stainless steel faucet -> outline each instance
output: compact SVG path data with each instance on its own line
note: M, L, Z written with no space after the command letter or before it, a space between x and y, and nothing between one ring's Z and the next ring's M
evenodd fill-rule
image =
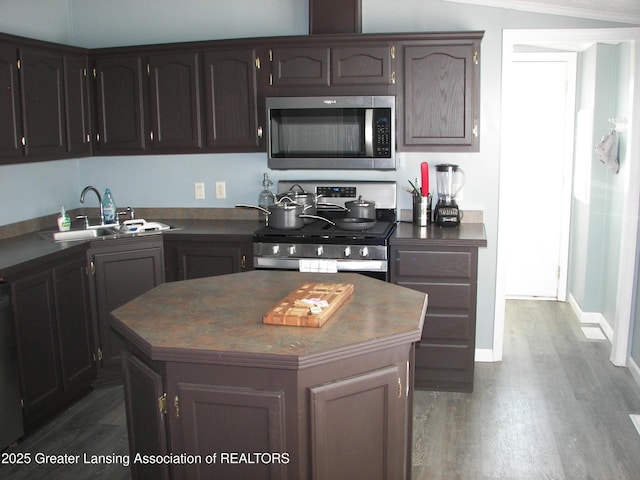
M86 193L89 191L93 191L96 195L98 199L100 216L99 221L100 219L100 225L104 225L104 211L103 209L102 198L99 192L95 187L91 186L86 186L83 190L80 197L80 203L84 203Z

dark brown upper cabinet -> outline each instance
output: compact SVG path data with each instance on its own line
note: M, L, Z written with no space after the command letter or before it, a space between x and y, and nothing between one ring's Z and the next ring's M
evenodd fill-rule
M143 87L143 63L140 55L98 57L95 59L96 97L97 110L96 115L97 134L95 139L96 143L96 154L102 155L119 154L131 154L143 152L147 146L146 129L147 120L143 108L145 91Z
M270 84L275 87L292 86L321 86L328 87L330 83L330 47L277 47L272 50L271 58L272 72L270 80Z
M262 126L259 121L257 94L257 71L260 65L255 48L242 48L240 49L219 49L204 52L204 67L206 114L206 134L207 146L218 151L258 151L262 144Z
M0 48L0 119L3 126L0 132L0 163L17 163L74 157L90 155L90 103L87 74L87 51L71 47L6 35L0 35L3 44Z
M0 163L14 163L23 156L23 147L21 142L22 132L22 112L20 102L20 96L18 72L18 57L16 48L0 46L0 123L2 127L0 131Z
M366 45L361 46L344 46L331 48L331 85L388 85L395 84L394 62L395 58L395 46L385 45Z
M201 100L200 55L195 52L188 53L171 53L148 56L148 67L150 98L151 131L149 135L151 149L163 151L191 149L199 149L202 145Z
M327 45L294 45L275 46L270 50L271 72L269 83L272 88L269 93L278 96L312 94L393 94L395 90L396 75L395 70L395 47L392 43L353 41L345 44Z
M20 78L23 113L23 122L24 152L27 157L34 156L62 155L66 153L66 135L64 89L63 56L59 54L24 48L19 50L20 64Z
M72 156L83 156L91 154L91 134L90 101L88 60L86 55L64 55L64 73L66 120L67 152Z
M398 103L398 150L435 151L479 151L479 58L481 34L480 37L448 41L439 40L404 44L404 72L402 90Z

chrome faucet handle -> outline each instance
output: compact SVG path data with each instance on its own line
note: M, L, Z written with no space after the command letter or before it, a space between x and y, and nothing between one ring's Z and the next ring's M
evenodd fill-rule
M131 220L135 219L135 209L131 207L125 207L127 208L123 211L116 212L118 217L123 216L128 214L129 215Z
M78 220L83 220L84 228L84 229L88 229L89 227L89 221L88 216L84 215L80 215L76 216L77 221Z

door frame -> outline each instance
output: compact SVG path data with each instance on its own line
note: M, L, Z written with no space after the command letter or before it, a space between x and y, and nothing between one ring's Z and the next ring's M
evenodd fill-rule
M563 182L560 201L560 212L563 220L559 232L559 247L558 258L559 268L555 298L560 301L565 301L567 296L570 226L572 185L575 127L575 113L577 81L568 84L566 90L565 140L563 146L562 159L562 170ZM575 77L577 70L577 52L563 51L550 51L546 52L510 52L511 58L508 64L508 70L503 70L503 79L511 78L513 63L519 62L540 63L561 62L566 65L567 75ZM503 100L502 111L503 119L514 121L506 116L510 109ZM508 202L501 187L500 202L500 209L507 207L501 202ZM501 139L501 163L505 161L504 151L505 139ZM503 81L502 91L504 96L509 88L506 81ZM498 232L506 234L507 227L503 223ZM503 179L501 167L501 183L509 179ZM547 299L552 297L543 297Z
M617 366L626 366L629 357L630 345L629 339L634 311L634 289L637 266L638 220L640 192L640 162L629 162L629 176L626 188L623 212L622 232L618 278L618 292L610 361ZM640 62L636 60L640 41L640 28L611 28L607 29L573 29L503 30L502 80L503 98L505 85L514 48L518 44L529 44L547 47L579 51L596 42L612 43L627 42L631 43L631 69L636 85L640 80ZM493 361L501 361L503 353L505 310L506 254L501 244L505 242L500 226L502 217L499 204L495 314L493 338ZM628 158L640 158L640 135L634 132L640 125L640 95L634 93L632 101L632 110L627 131L628 139ZM503 101L502 110L502 119L506 108Z

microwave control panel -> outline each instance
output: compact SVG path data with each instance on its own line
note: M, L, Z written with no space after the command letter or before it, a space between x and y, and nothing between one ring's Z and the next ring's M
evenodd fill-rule
M377 108L373 111L375 112L374 123L374 156L380 158L391 158L391 109L385 108Z

